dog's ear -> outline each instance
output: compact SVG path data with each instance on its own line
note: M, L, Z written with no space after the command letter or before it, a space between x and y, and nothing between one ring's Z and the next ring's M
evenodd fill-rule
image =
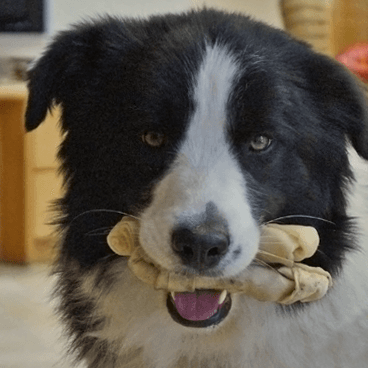
M28 73L28 87L29 93L25 118L26 131L30 131L38 127L45 118L48 110L50 110L54 102L57 103L56 98L57 94L58 84L63 83L57 79L62 76L65 66L66 56L61 48L56 45L52 45L48 51L40 58Z
M326 56L317 54L312 56L304 66L307 73L308 87L314 96L314 104L319 105L319 111L323 112L323 120L332 126L337 127L344 132L349 139L357 153L363 158L368 160L368 90L363 83L341 64L334 60Z
M31 131L39 126L45 118L48 110L52 108L54 104L58 104L62 103L62 96L60 96L60 90L67 87L69 80L76 71L70 70L78 68L85 46L78 32L74 31L70 31L59 35L49 47L44 54L35 64L28 74L28 86L29 94L25 118L27 131Z
M113 53L118 53L120 57L132 44L132 38L126 30L123 22L117 19L107 17L96 22L86 22L74 27L70 30L59 34L47 49L43 55L34 65L28 73L28 85L29 95L25 118L27 132L37 128L44 120L48 111L55 105L63 104L71 92L82 91L85 84L89 82L91 77L98 73L106 59L115 59ZM63 126L64 131L69 127Z

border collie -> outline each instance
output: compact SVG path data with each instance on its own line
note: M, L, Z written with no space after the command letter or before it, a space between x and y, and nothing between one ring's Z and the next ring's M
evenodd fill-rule
M69 336L72 353L91 368L172 368L176 367L261 368L362 368L368 364L368 234L367 230L368 178L366 162L368 158L368 117L363 88L345 68L283 32L241 15L205 9L176 15L153 16L146 20L105 17L77 25L57 36L30 72L26 127L28 131L35 129L54 105L60 105L63 140L59 151L66 195L57 203L61 243L60 256L56 268L61 316ZM233 277L253 264L259 244L260 227L269 222L314 226L321 237L318 251L303 263L320 267L332 274L334 286L320 301L283 307L275 303L258 301L241 293L227 295L224 303L216 305L204 319L197 316L177 318L178 309L172 296L138 280L127 267L127 259L112 253L105 238L123 216L132 216L140 220L139 237L142 249L164 269L215 278ZM199 298L204 292L197 290L191 298Z

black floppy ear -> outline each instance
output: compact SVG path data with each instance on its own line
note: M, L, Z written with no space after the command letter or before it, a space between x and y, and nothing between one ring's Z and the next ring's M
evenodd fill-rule
M319 105L324 115L324 120L333 126L337 127L343 131L349 139L357 153L363 158L368 160L368 105L367 94L368 90L363 83L341 64L334 60L322 55L316 55L308 61L306 68L308 75L309 87L311 91L316 91L315 100L315 104Z
M54 106L75 100L78 93L83 93L87 83L92 83L91 78L100 74L103 66L108 69L112 60L121 60L123 55L137 42L133 42L132 37L121 20L110 17L105 17L95 21L85 22L73 27L68 31L60 33L51 44L43 55L29 72L28 83L29 95L25 118L27 131L31 131L39 126L45 118L48 110ZM63 130L69 129L63 121Z
M28 73L28 86L29 94L25 118L27 131L30 131L38 127L46 117L47 111L51 109L53 105L61 103L60 88L63 84L65 85L68 72L69 65L78 62L79 54L82 52L81 47L78 51L74 42L78 37L77 32L68 32L56 38L43 55Z

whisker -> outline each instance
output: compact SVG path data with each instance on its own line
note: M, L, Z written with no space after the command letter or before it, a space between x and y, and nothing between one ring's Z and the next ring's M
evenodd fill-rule
M265 223L264 223L265 225L274 223L277 221L290 218L306 218L318 220L326 222L331 224L335 225L337 224L333 222L322 218L313 216L305 215L287 215L289 216L284 216L276 218Z
M109 227L103 227L92 230L86 233L86 235L92 235L99 232L100 231L104 230L107 231L111 231L113 227L111 226L107 226Z
M259 195L266 196L267 194L266 192L259 190L261 189L250 187L252 186L248 186L247 189L247 190L250 194L251 192Z
M111 258L116 257L116 254L110 254L106 256L102 258L101 257L101 261L105 261Z
M84 235L87 236L105 236L109 234L111 232L109 231L104 231L106 232L98 233L88 234L88 233Z
M274 239L275 237L271 235L262 234L262 232L260 236L262 239Z
M331 259L327 254L319 249L317 249L316 252L320 253L325 257Z
M116 210L104 209L95 209L91 210L85 211L74 217L70 223L70 225L77 219L80 217L85 215L89 213L102 212L114 213L119 214L137 219L138 221L139 219L139 218L133 215L120 211Z
M256 257L253 261L256 263L257 263L265 267L270 269L275 272L277 272L277 270L276 270L270 265L262 260L261 260L257 258Z

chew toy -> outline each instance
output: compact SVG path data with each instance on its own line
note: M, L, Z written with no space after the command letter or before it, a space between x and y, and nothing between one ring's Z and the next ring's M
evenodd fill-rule
M330 274L321 268L308 266L300 263L303 259L311 257L317 249L319 242L319 237L315 228L307 226L270 224L262 227L259 250L255 259L259 266L249 267L235 277L227 278L216 278L185 275L164 269L154 263L139 244L139 221L125 216L111 231L107 238L108 245L118 255L129 257L128 266L138 279L158 289L162 289L171 292L192 292L196 289L205 289L226 290L231 293L244 293L260 301L275 302L286 305L292 304L298 301L303 302L310 302L322 298L332 285L332 279Z

